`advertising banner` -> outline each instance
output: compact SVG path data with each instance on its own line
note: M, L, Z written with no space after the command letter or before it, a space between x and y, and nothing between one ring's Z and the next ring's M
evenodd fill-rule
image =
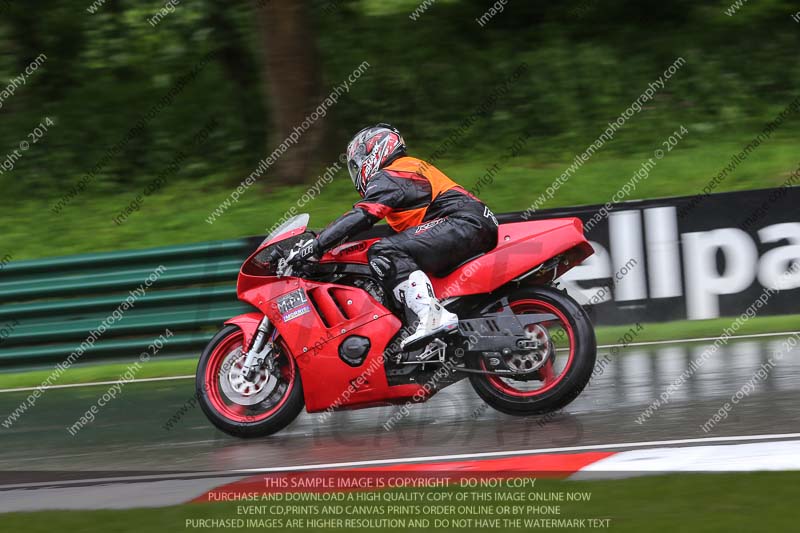
M759 315L800 313L800 188L784 186L779 188L627 202L612 205L598 205L536 211L528 220L561 217L579 217L596 253L584 263L574 268L563 277L561 284L582 304L591 307L595 323L614 324L642 321L696 320L738 315L757 302ZM522 220L522 213L508 213L497 217L506 222Z

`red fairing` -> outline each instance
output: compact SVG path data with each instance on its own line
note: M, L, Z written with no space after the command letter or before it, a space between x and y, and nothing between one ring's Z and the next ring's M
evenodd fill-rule
M239 298L259 308L275 326L288 349L296 359L304 387L304 397L308 413L334 407L338 409L369 404L407 401L416 395L420 400L429 396L421 386L415 385L388 386L382 354L401 326L400 320L363 290L347 286L309 281L297 278L260 278L260 284L245 274L240 274ZM339 358L338 347L344 339L354 334L370 339L370 348L366 360L358 367L352 367ZM228 321L243 327L248 344L261 317L257 312Z
M576 218L565 218L504 224L499 226L498 244L495 249L463 265L445 277L431 279L436 295L439 299L491 292L559 254L567 254L569 263L558 267L558 277L593 253L591 246L584 236L582 222Z
M323 336L317 339L315 347L297 358L299 365L305 393L306 408L308 412L324 411L330 407L337 409L396 403L411 400L416 394L421 401L431 396L423 387L413 384L390 386L387 381L383 358L383 354L391 339L400 328L402 323L393 315L389 314L348 331L348 335L357 335L370 339L370 349L364 362L359 367L352 367L342 362L337 352L338 342L326 342Z

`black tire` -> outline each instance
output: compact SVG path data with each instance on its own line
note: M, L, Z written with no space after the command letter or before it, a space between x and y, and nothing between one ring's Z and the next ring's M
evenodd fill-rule
M564 375L552 388L532 397L516 396L507 393L492 384L489 376L481 374L470 374L470 381L477 394L489 405L500 412L516 416L538 415L556 411L571 403L584 389L590 380L596 360L596 342L594 329L588 316L582 307L565 292L548 287L522 287L506 292L510 304L522 300L536 300L548 303L560 311L568 321L574 333L575 344L572 363L565 371ZM470 368L484 370L478 357L472 357L467 359L467 364Z
M284 364L292 365L293 371L292 387L286 394L285 401L281 395L282 405L266 418L258 421L238 421L230 418L214 406L214 402L211 397L214 393L212 384L206 382L208 366L217 349L227 344L233 346L236 342L236 336L241 337L242 333L239 327L232 325L228 325L218 332L211 340L204 350L199 360L196 375L196 394L201 408L207 417L217 428L230 435L242 438L260 437L272 434L282 429L291 423L298 415L304 406L303 388L298 368L292 356L285 351L281 356L284 360ZM216 359L220 355L216 355L212 363L216 365Z

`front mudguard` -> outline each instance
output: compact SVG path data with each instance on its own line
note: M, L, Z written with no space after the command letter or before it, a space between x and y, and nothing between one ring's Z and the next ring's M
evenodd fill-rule
M251 312L234 317L226 321L224 325L234 325L238 327L242 330L244 337L244 343L243 350L248 350L252 343L252 340L258 326L264 317L263 313Z

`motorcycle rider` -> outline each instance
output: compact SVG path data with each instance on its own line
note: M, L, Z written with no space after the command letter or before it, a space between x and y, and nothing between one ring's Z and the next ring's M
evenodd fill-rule
M440 274L474 256L492 249L497 245L498 223L490 209L477 198L429 163L407 155L405 142L397 129L388 124L382 123L359 130L347 147L347 165L353 184L362 198L353 208L330 224L315 239L296 244L294 260L316 260L327 250L349 239L384 218L396 233L377 242L368 251L369 266L388 294L392 294L406 310L407 325L412 326L417 319L416 330L401 343L403 350L441 332L455 330L459 317L443 308L435 297L431 281L425 273Z

